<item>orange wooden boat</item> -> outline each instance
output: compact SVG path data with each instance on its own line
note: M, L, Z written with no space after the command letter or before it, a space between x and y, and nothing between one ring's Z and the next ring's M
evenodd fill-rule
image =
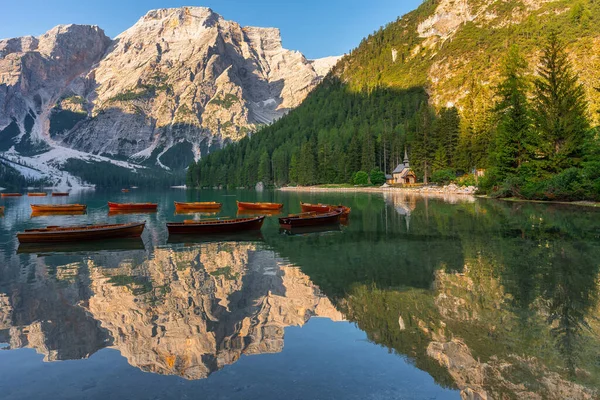
M67 192L52 192L51 195L53 197L65 197L69 196L69 193Z
M222 208L222 203L214 202L192 202L188 203L180 202L174 202L176 211L203 210L218 210Z
M46 197L47 195L47 193L43 192L29 192L28 195L30 197Z
M112 211L138 211L142 210L144 211L153 210L157 210L158 204L156 203L118 203L108 202L109 210Z
M20 197L23 195L19 193L3 193L1 194L0 195L2 197Z
M127 193L131 190L127 189L122 189L121 191L124 193Z
M285 229L289 229L303 227L326 225L339 224L342 212L341 208L327 213L308 212L285 217L279 218L280 226Z
M282 209L283 208L283 204L277 203L255 203L243 202L237 201L238 209L241 210L269 210L273 211Z
M20 243L62 242L76 242L84 240L97 240L114 238L135 237L140 237L145 227L145 222L140 223L115 224L109 225L92 225L65 227L55 226L50 226L45 228L31 229L17 233L17 237Z
M87 207L86 205L76 204L30 204L31 208L33 212L44 212L48 213L53 212L81 212L86 211Z
M259 217L235 219L221 219L199 220L191 220L180 223L167 223L167 228L170 234L178 235L179 234L217 234L243 232L261 230L265 217L264 215Z
M340 205L317 204L302 203L301 201L301 206L302 212L308 212L327 213L338 209L342 210L341 218L347 218L351 211L351 208L346 206Z

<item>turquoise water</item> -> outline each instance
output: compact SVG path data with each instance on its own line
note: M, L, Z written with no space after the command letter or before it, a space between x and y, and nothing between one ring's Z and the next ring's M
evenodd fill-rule
M464 197L421 198L399 194L320 194L238 191L173 191L83 192L67 198L30 198L2 199L7 211L0 219L0 365L0 391L3 399L55 398L90 399L172 399L189 398L226 399L459 399L461 395L515 398L584 398L597 396L600 385L600 307L598 303L600 260L600 211L589 208L490 201ZM173 201L223 201L221 216L237 216L236 200L284 202L284 213L300 212L300 201L342 203L353 207L348 225L292 236L279 230L276 216L267 219L260 235L169 240L164 223L211 216L175 215ZM15 232L37 226L136 221L148 221L141 241L123 240L91 245L18 247ZM31 217L29 203L87 203L87 216ZM106 201L158 201L158 213L108 216Z

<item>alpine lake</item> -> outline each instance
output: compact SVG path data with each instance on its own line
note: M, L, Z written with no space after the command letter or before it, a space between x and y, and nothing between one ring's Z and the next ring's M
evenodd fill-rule
M0 222L0 399L461 399L594 399L600 397L600 209L553 204L515 203L460 196L422 197L405 193L306 193L270 191L169 190L150 192L139 189L126 194L116 190L79 192L65 198L5 198L0 201L7 208ZM165 222L237 216L236 200L285 203L283 214L300 212L300 201L350 205L352 211L347 225L291 235L280 231L276 215L267 218L260 234L169 240ZM33 227L147 221L142 239L59 245L19 246L15 233ZM30 203L87 203L87 215L32 217ZM175 215L174 201L222 201L223 209L218 215ZM108 215L107 201L160 203L157 213Z

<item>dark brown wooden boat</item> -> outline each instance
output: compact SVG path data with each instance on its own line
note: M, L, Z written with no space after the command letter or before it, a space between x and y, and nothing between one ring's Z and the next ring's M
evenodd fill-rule
M347 218L351 211L351 208L346 206L340 205L317 204L302 203L301 201L301 206L302 212L308 212L327 213L333 211L337 209L341 209L342 213L341 218Z
M183 202L174 202L176 211L180 211L201 210L199 211L208 210L218 210L222 208L222 203L214 202L191 202L187 203Z
M65 197L69 196L69 193L67 192L54 192L50 194L52 195L50 196L55 197Z
M283 204L277 203L257 203L243 202L237 201L238 209L241 210L269 210L273 211L275 210L279 210L283 208Z
M329 225L339 223L342 210L338 209L327 213L322 213L310 212L292 215L285 217L279 218L280 226L285 229L289 229L301 227L324 225Z
M261 230L265 217L264 215L259 217L249 218L227 219L194 220L186 221L182 223L167 223L169 234L179 235L177 234L219 234Z
M2 197L20 197L23 195L19 193L3 193L1 194L0 195Z
M29 192L27 195L30 197L46 197L48 194L44 192Z
M123 224L101 225L71 226L70 227L50 226L45 228L31 229L17 233L17 237L20 243L66 242L76 242L86 240L97 240L115 238L136 237L140 237L145 227L145 222L140 223L131 223Z
M156 203L118 203L108 202L109 210L156 210L159 205Z
M4 206L0 206L0 214L3 214L5 210L5 207Z
M36 204L30 204L31 208L33 212L44 212L48 213L55 212L81 212L86 211L87 207L86 205L76 204L42 204L44 205Z

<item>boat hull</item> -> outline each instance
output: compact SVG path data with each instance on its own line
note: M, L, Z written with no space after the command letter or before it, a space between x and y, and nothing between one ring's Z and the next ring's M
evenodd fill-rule
M108 202L109 210L114 211L114 210L125 211L150 210L157 210L159 204L155 203L118 203Z
M67 192L54 192L50 195L53 197L68 197L69 195L69 193Z
M283 209L283 204L277 203L257 203L239 202L238 200L237 204L239 210L260 210L275 211Z
M46 197L47 195L47 193L28 193L28 197Z
M196 211L216 210L220 210L222 206L222 203L185 203L175 202L175 207L176 211L191 211L198 210Z
M71 242L119 238L140 237L145 227L145 222L139 223L107 225L87 226L63 227L55 227L29 230L16 234L20 243L38 243L61 242Z
M31 207L32 211L38 213L50 213L55 212L59 213L64 212L85 212L88 206L79 204L57 205L38 205L32 204Z
M0 196L3 197L22 197L22 194L16 193L2 193Z
M339 224L342 212L341 210L338 210L324 214L317 214L306 216L294 216L279 218L279 222L281 227L285 229L289 229L305 227L311 227L324 225L328 225Z
M212 234L229 234L238 232L259 231L262 227L265 217L263 216L259 216L261 217L230 220L200 221L197 223L168 223L167 227L170 235L189 235Z

